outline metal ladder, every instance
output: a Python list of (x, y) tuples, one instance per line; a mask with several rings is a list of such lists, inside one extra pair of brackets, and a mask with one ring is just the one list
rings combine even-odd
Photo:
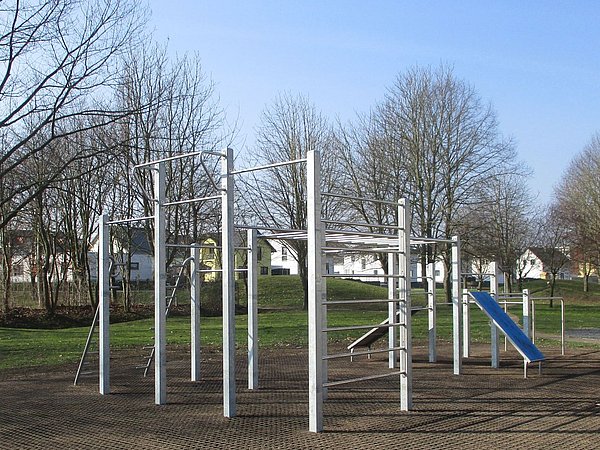
[[(90, 327), (84, 348), (78, 366), (74, 381), (75, 386), (78, 384), (79, 380), (82, 375), (88, 375), (94, 373), (93, 371), (84, 371), (83, 368), (89, 365), (88, 356), (92, 353), (99, 353), (97, 352), (90, 352), (90, 348), (94, 337), (96, 333), (95, 332), (98, 325), (99, 319), (100, 302), (99, 300), (92, 323)], [(125, 265), (123, 264), (114, 262), (113, 258), (110, 258), (109, 263), (109, 274), (111, 274), (114, 266)], [(110, 289), (118, 289), (118, 286), (111, 286)]]
[[(181, 264), (172, 266), (171, 267), (175, 268), (179, 268), (179, 272), (177, 276), (174, 284), (167, 286), (167, 289), (171, 289), (171, 293), (166, 297), (167, 304), (165, 312), (165, 317), (168, 317), (170, 309), (176, 296), (176, 293), (179, 287), (184, 274), (186, 264), (193, 259), (191, 256), (184, 260)], [(148, 373), (154, 359), (155, 353), (155, 345), (142, 347), (145, 349), (150, 349), (151, 350), (149, 354), (145, 359), (144, 364), (137, 366), (136, 365), (136, 369), (144, 369), (143, 377), (147, 377)]]

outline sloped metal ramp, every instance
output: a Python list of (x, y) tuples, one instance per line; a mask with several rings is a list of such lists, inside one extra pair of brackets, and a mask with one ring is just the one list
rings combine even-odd
[[(379, 325), (374, 327), (349, 345), (347, 347), (348, 350), (353, 351), (358, 347), (366, 347), (370, 350), (372, 345), (377, 341), (388, 334), (389, 326), (389, 318), (380, 323)], [(411, 316), (423, 309), (421, 308), (419, 309), (411, 309)], [(396, 317), (398, 321), (400, 317), (400, 311), (396, 311)]]
[(504, 333), (507, 338), (524, 359), (524, 375), (526, 378), (527, 372), (527, 364), (533, 362), (540, 362), (540, 371), (541, 369), (541, 361), (546, 360), (543, 354), (519, 327), (500, 306), (494, 298), (487, 292), (481, 292), (471, 291), (469, 295), (494, 324)]

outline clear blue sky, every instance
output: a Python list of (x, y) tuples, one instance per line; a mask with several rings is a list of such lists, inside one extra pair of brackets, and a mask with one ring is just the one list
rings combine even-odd
[(600, 128), (600, 1), (361, 1), (355, 0), (239, 1), (149, 0), (152, 13), (151, 25), (158, 40), (168, 39), (171, 52), (197, 52), (202, 60), (203, 68), (216, 84), (216, 90), (231, 121), (238, 117), (242, 122), (239, 146), (251, 146), (262, 110), (281, 92), (304, 93), (327, 116), (345, 121), (367, 111), (382, 99), (398, 74), (415, 65), (452, 64), (456, 76), (470, 83), (484, 100), (491, 102), (498, 114), (501, 133), (515, 139), (520, 158), (535, 171), (530, 185), (543, 202), (551, 198), (553, 188), (571, 159)]

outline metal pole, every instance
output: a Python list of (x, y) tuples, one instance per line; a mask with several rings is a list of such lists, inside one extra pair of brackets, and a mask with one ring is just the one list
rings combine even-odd
[(247, 229), (247, 243), (249, 248), (247, 255), (247, 286), (248, 326), (248, 389), (258, 389), (258, 378), (259, 374), (258, 359), (258, 290), (257, 286), (258, 282), (257, 270), (258, 264), (258, 254), (257, 229)]
[(165, 198), (166, 174), (164, 162), (159, 162), (154, 167), (154, 229), (154, 281), (155, 309), (154, 313), (155, 327), (155, 404), (160, 405), (166, 404), (166, 276), (166, 216), (163, 205)]
[(536, 344), (535, 343), (536, 335), (535, 312), (535, 300), (531, 298), (531, 337), (532, 343)]
[[(397, 278), (391, 276), (388, 280), (388, 300), (398, 299)], [(397, 316), (398, 306), (398, 302), (388, 302), (388, 320), (389, 324), (397, 324), (398, 322)], [(388, 253), (388, 274), (394, 275), (398, 275), (398, 267), (396, 254), (392, 253)], [(398, 338), (397, 327), (393, 326), (388, 329), (388, 348), (391, 349), (397, 347), (397, 342)], [(390, 351), (388, 354), (388, 364), (389, 368), (394, 368), (398, 365), (397, 361), (398, 355), (398, 351)]]
[(200, 271), (201, 263), (201, 250), (198, 244), (192, 244), (191, 250), (190, 277), (191, 324), (191, 381), (199, 381), (201, 377), (200, 373), (201, 363), (201, 326), (200, 322), (201, 316), (201, 275)]
[(411, 320), (411, 302), (410, 251), (411, 212), (409, 201), (405, 198), (401, 198), (398, 204), (398, 246), (399, 250), (398, 257), (398, 263), (399, 310), (400, 314), (399, 321), (400, 325), (399, 332), (399, 345), (400, 349), (399, 354), (401, 374), (400, 375), (400, 385), (401, 411), (407, 411), (412, 409), (412, 343)]
[(463, 337), (463, 357), (467, 359), (470, 355), (470, 305), (469, 300), (468, 289), (463, 289), (462, 294), (462, 304), (463, 308), (462, 315)]
[(528, 338), (531, 338), (530, 310), (530, 293), (528, 289), (524, 289), (522, 293), (523, 295), (522, 316), (523, 330), (525, 334)]
[(462, 302), (460, 284), (461, 279), (460, 254), (460, 242), (458, 236), (452, 236), (452, 242), (451, 262), (452, 290), (453, 316), (453, 374), (460, 375), (462, 371), (462, 331), (461, 327), (462, 313)]
[(234, 183), (232, 172), (233, 168), (233, 151), (230, 147), (225, 150), (226, 157), (222, 158), (221, 177), (221, 186), (223, 191), (222, 210), (222, 304), (223, 326), (223, 396), (224, 416), (230, 418), (236, 416), (236, 391), (235, 368), (235, 289), (234, 266)]
[[(491, 368), (499, 368), (499, 334), (498, 329), (492, 320), (490, 320), (491, 334)], [(490, 265), (490, 293), (497, 302), (498, 300), (498, 288), (497, 263), (493, 261)]]
[(109, 257), (110, 241), (108, 218), (107, 214), (102, 214), (99, 219), (98, 277), (99, 297), (99, 393), (105, 395), (110, 393), (110, 336), (109, 332), (110, 326), (110, 261)]
[(426, 273), (428, 290), (427, 292), (428, 300), (428, 346), (429, 362), (436, 362), (437, 358), (436, 335), (436, 321), (437, 317), (436, 294), (435, 263), (433, 262), (428, 262)]
[(565, 356), (565, 314), (564, 299), (560, 298), (561, 308), (561, 355)]
[(323, 430), (323, 362), (322, 329), (323, 325), (322, 290), (322, 236), (320, 186), (320, 163), (318, 151), (308, 151), (307, 156), (307, 234), (308, 256), (308, 327), (309, 349), (309, 432), (319, 432)]

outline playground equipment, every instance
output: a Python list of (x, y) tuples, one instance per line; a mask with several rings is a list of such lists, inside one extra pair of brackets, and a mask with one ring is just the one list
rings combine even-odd
[[(286, 240), (306, 240), (308, 249), (309, 424), (309, 431), (318, 432), (323, 430), (323, 403), (330, 387), (383, 377), (399, 376), (400, 408), (406, 411), (412, 408), (412, 374), (410, 252), (411, 245), (451, 244), (452, 278), (453, 372), (457, 375), (462, 372), (463, 344), (463, 303), (460, 290), (460, 243), (457, 237), (450, 239), (430, 239), (410, 237), (410, 206), (405, 199), (392, 202), (344, 196), (320, 191), (320, 159), (318, 151), (309, 151), (305, 158), (239, 170), (233, 168), (233, 151), (229, 148), (221, 152), (195, 152), (147, 162), (136, 166), (136, 170), (151, 170), (154, 178), (154, 216), (110, 221), (104, 213), (99, 222), (99, 390), (102, 395), (110, 393), (109, 290), (109, 225), (129, 221), (154, 220), (154, 287), (155, 305), (154, 350), (155, 404), (160, 405), (167, 403), (166, 348), (166, 313), (167, 306), (166, 261), (167, 249), (165, 223), (165, 208), (186, 203), (205, 201), (221, 201), (221, 207), (222, 304), (223, 324), (223, 413), (226, 418), (236, 415), (234, 257), (234, 232), (235, 228), (247, 230), (248, 276), (248, 389), (258, 388), (257, 252), (257, 229), (263, 230), (263, 237)], [(388, 254), (388, 298), (376, 300), (388, 304), (388, 323), (336, 327), (328, 326), (327, 317), (328, 308), (341, 302), (326, 299), (326, 278), (340, 275), (326, 273), (324, 254), (345, 252), (384, 253)], [(262, 226), (234, 225), (234, 177), (243, 174), (291, 164), (307, 164), (307, 226), (305, 230), (271, 228)], [(329, 380), (327, 370), (329, 360), (354, 356), (362, 353), (353, 351), (337, 354), (328, 354), (327, 333), (354, 330), (370, 330), (374, 328), (388, 332), (388, 347), (380, 351), (389, 354), (389, 370), (384, 373), (346, 380)], [(221, 164), (220, 184), (210, 181), (218, 193), (206, 197), (189, 199), (165, 199), (165, 162), (195, 155), (218, 157)], [(331, 196), (354, 201), (384, 203), (397, 209), (398, 222), (393, 225), (333, 221), (321, 217), (321, 196)], [(190, 248), (192, 288), (190, 298), (192, 305), (191, 330), (192, 335), (191, 352), (192, 380), (200, 379), (199, 300), (199, 244), (192, 244)], [(428, 297), (430, 360), (435, 361), (435, 290)], [(372, 229), (387, 229), (389, 233), (373, 233)], [(343, 302), (368, 302), (364, 300), (344, 300)], [(370, 349), (362, 354), (374, 353)]]
[(496, 300), (487, 292), (469, 292), (468, 294), (488, 317), (493, 322), (492, 329), (500, 329), (517, 350), (524, 357), (524, 377), (527, 378), (527, 371), (528, 363), (535, 362), (539, 362), (541, 372), (541, 362), (545, 359), (543, 355), (530, 339), (516, 324), (500, 306)]

